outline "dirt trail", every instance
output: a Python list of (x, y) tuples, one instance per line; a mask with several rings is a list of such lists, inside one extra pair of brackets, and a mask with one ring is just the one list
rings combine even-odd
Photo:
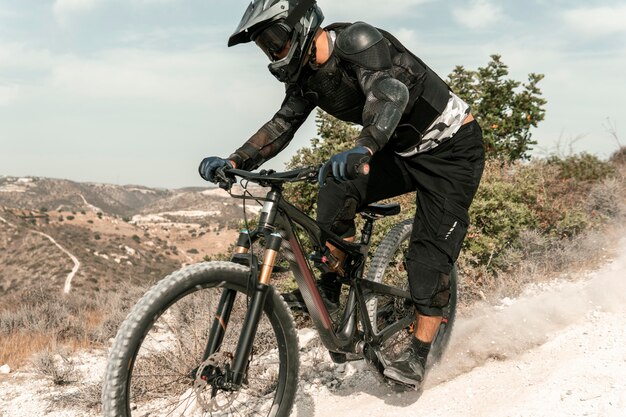
[[(71, 259), (74, 265), (72, 269), (68, 274), (65, 281), (64, 286), (64, 293), (69, 293), (71, 289), (71, 283), (74, 277), (78, 271), (81, 265), (77, 258), (57, 242), (49, 235), (45, 233), (35, 230), (27, 229), (32, 232), (40, 235), (47, 239), (52, 243), (64, 253)], [(0, 221), (4, 223), (13, 228), (17, 228), (15, 226), (2, 217), (0, 217)]]
[(349, 365), (346, 372), (355, 372), (339, 388), (331, 392), (324, 388), (310, 391), (298, 405), (297, 415), (301, 417), (335, 415), (359, 417), (370, 416), (507, 416), (593, 416), (622, 417), (626, 415), (626, 237), (619, 242), (619, 258), (578, 282), (559, 282), (536, 286), (515, 300), (505, 299), (501, 306), (486, 306), (471, 317), (459, 319), (450, 348), (442, 364), (433, 368), (429, 374), (423, 393), (411, 392), (397, 393), (370, 374), (359, 370), (360, 365)]
[(50, 241), (69, 257), (72, 261), (74, 265), (72, 269), (66, 278), (64, 285), (64, 293), (69, 293), (71, 289), (71, 283), (74, 277), (78, 271), (80, 267), (80, 263), (76, 257), (59, 244), (49, 235), (39, 231), (32, 231), (46, 238)]

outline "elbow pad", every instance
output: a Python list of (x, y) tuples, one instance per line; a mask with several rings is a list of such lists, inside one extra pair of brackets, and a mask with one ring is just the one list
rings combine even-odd
[(370, 92), (367, 97), (363, 113), (364, 125), (365, 125), (357, 142), (358, 145), (366, 146), (375, 151), (381, 149), (389, 140), (396, 128), (408, 103), (409, 97), (409, 91), (405, 84), (398, 80), (390, 77), (385, 77), (377, 80), (373, 83)]

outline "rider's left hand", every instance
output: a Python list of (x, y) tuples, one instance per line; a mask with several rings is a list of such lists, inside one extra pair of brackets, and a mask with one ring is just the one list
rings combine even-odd
[(357, 168), (360, 166), (368, 163), (372, 152), (366, 146), (360, 146), (334, 155), (324, 165), (320, 170), (318, 180), (321, 187), (325, 184), (325, 179), (329, 170), (332, 170), (332, 174), (335, 179), (340, 182), (353, 179), (358, 175)]

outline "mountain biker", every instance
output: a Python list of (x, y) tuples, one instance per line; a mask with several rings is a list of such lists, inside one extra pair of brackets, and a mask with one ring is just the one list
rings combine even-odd
[[(472, 116), (469, 108), (430, 68), (389, 33), (363, 22), (334, 24), (321, 28), (323, 15), (315, 0), (252, 0), (229, 42), (229, 46), (254, 41), (270, 59), (269, 70), (286, 88), (285, 98), (277, 113), (228, 158), (209, 157), (200, 162), (199, 173), (205, 180), (214, 181), (216, 169), (229, 165), (244, 170), (254, 170), (284, 149), (316, 106), (342, 120), (363, 126), (353, 148), (332, 156), (320, 173), (317, 222), (350, 242), (356, 234), (354, 219), (359, 210), (372, 202), (416, 191), (416, 213), (406, 261), (412, 298), (416, 309), (415, 336), (406, 351), (384, 371), (386, 377), (417, 387), (421, 384), (430, 347), (442, 320), (443, 308), (450, 302), (449, 273), (459, 254), (468, 226), (468, 210), (480, 182), (484, 165), (482, 130)], [(320, 286), (330, 305), (338, 302), (341, 283), (336, 282), (338, 272), (322, 274)], [(348, 165), (371, 157), (369, 175), (351, 179), (345, 178)], [(331, 252), (341, 260), (340, 252), (330, 245)]]

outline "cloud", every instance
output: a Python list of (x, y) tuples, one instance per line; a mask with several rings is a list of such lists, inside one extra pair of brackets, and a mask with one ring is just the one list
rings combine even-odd
[(6, 106), (12, 103), (18, 98), (19, 94), (19, 87), (16, 85), (0, 85), (0, 106)]
[(84, 14), (92, 11), (102, 4), (104, 0), (55, 0), (53, 7), (53, 12), (58, 23), (62, 25), (66, 25), (72, 17), (78, 14)]
[(568, 10), (563, 13), (563, 18), (567, 24), (576, 30), (581, 31), (588, 35), (604, 36), (619, 33), (626, 33), (626, 5), (616, 5), (612, 7), (587, 7)]
[[(228, 61), (230, 57), (219, 57), (206, 51), (165, 52), (128, 48), (104, 51), (91, 58), (73, 56), (61, 57), (57, 59), (52, 70), (51, 84), (73, 95), (99, 99), (146, 99), (188, 101), (201, 100), (208, 91), (223, 90), (215, 76), (215, 66), (212, 60)], [(226, 64), (231, 71), (237, 68), (236, 64)]]
[(503, 20), (505, 16), (502, 10), (501, 6), (492, 3), (488, 0), (473, 0), (467, 7), (458, 7), (453, 10), (453, 16), (458, 23), (470, 29), (475, 30), (483, 29), (494, 24), (498, 23)]
[(165, 4), (175, 3), (181, 1), (179, 0), (132, 0), (132, 4), (139, 6), (147, 6)]
[(51, 57), (49, 51), (45, 49), (35, 49), (26, 45), (25, 43), (17, 42), (4, 42), (0, 39), (0, 70), (7, 71), (15, 70), (22, 73), (33, 70), (45, 70), (51, 65)]
[(328, 2), (321, 6), (324, 13), (334, 21), (338, 19), (346, 19), (353, 20), (357, 19), (372, 20), (383, 18), (398, 17), (404, 17), (411, 15), (419, 14), (419, 6), (423, 4), (432, 2), (437, 0), (389, 0), (385, 1), (375, 0), (345, 0), (339, 1)]

